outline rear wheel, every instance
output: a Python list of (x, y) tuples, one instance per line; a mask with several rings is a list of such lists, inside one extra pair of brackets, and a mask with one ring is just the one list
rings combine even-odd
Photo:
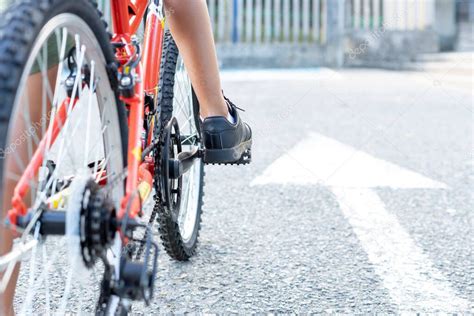
[[(104, 268), (101, 264), (93, 265), (84, 258), (83, 245), (85, 227), (79, 226), (82, 208), (89, 203), (91, 181), (101, 194), (114, 204), (110, 207), (117, 209), (124, 194), (123, 175), (126, 143), (126, 114), (116, 95), (108, 65), (115, 61), (109, 38), (94, 1), (37, 0), (33, 1), (20, 1), (4, 13), (0, 27), (0, 145), (2, 156), (0, 160), (0, 191), (3, 216), (11, 207), (13, 190), (32, 160), (36, 150), (40, 148), (39, 168), (28, 182), (29, 190), (23, 200), (30, 216), (41, 220), (32, 220), (17, 240), (17, 245), (13, 247), (11, 229), (3, 226), (4, 215), (0, 229), (0, 255), (18, 253), (18, 244), (32, 245), (20, 266), (0, 259), (0, 315), (10, 310), (11, 299), (15, 290), (14, 309), (21, 314), (59, 314), (94, 313), (100, 292), (100, 279)], [(55, 218), (65, 217), (65, 235), (44, 237), (46, 228), (41, 219), (46, 210)], [(118, 237), (107, 250), (112, 266), (118, 266), (121, 249)], [(56, 139), (48, 132), (55, 124), (61, 129)]]
[[(163, 183), (163, 176), (160, 172), (163, 151), (155, 150), (155, 160), (157, 168), (155, 174), (155, 192), (160, 192), (165, 184), (177, 191), (180, 185), (180, 195), (173, 200), (179, 200), (179, 203), (166, 203), (161, 198), (156, 198), (155, 209), (158, 214), (159, 231), (164, 248), (172, 258), (182, 261), (187, 260), (195, 254), (198, 241), (201, 219), (203, 200), (204, 172), (204, 164), (202, 159), (195, 159), (192, 168), (178, 180), (169, 180), (169, 183)], [(199, 104), (195, 95), (182, 58), (180, 57), (178, 49), (170, 33), (166, 32), (164, 42), (159, 87), (157, 122), (155, 129), (155, 137), (163, 138), (163, 129), (174, 116), (179, 126), (180, 142), (183, 151), (190, 151), (195, 148), (202, 148), (200, 132)], [(171, 156), (175, 157), (177, 144), (170, 148)]]

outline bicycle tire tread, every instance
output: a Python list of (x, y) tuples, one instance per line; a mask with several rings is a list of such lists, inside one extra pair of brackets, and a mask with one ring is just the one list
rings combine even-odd
[[(195, 241), (189, 248), (184, 244), (179, 231), (179, 226), (177, 222), (173, 220), (171, 214), (163, 207), (158, 194), (155, 195), (155, 207), (154, 211), (158, 212), (157, 220), (160, 237), (163, 246), (168, 255), (174, 259), (180, 261), (186, 261), (194, 255), (195, 255), (199, 238), (202, 218), (203, 206), (204, 205), (203, 198), (204, 194), (203, 189), (205, 185), (204, 177), (205, 173), (203, 168), (201, 175), (202, 179), (201, 192), (198, 203), (198, 207), (197, 224)], [(162, 62), (160, 68), (160, 77), (158, 101), (159, 107), (159, 123), (155, 132), (155, 137), (160, 137), (161, 132), (160, 127), (164, 127), (172, 117), (173, 113), (173, 109), (174, 87), (176, 64), (179, 53), (178, 49), (169, 31), (166, 31), (164, 39), (162, 58)], [(155, 159), (155, 175), (160, 173), (159, 159)], [(159, 182), (157, 178), (155, 182), (155, 191), (159, 193)]]

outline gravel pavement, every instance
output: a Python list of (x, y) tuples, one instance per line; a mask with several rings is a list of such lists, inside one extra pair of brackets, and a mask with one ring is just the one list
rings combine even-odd
[[(375, 70), (345, 70), (311, 69), (307, 70), (227, 71), (223, 73), (224, 89), (231, 99), (247, 111), (241, 115), (254, 127), (253, 164), (238, 167), (216, 166), (207, 167), (203, 221), (198, 254), (186, 263), (174, 262), (161, 250), (154, 300), (150, 306), (134, 305), (132, 313), (148, 315), (164, 313), (338, 313), (351, 314), (417, 312), (469, 313), (474, 309), (473, 216), (473, 95), (467, 84), (453, 85), (449, 75)], [(380, 236), (373, 235), (375, 242), (396, 242), (399, 235), (404, 241), (400, 249), (415, 250), (407, 255), (386, 245), (371, 244), (366, 237), (382, 228), (370, 216), (355, 218), (348, 217), (331, 188), (322, 183), (283, 183), (273, 182), (252, 186), (252, 182), (283, 156), (292, 158), (293, 148), (313, 134), (322, 135), (340, 146), (348, 146), (373, 157), (443, 184), (442, 188), (415, 188), (373, 187), (370, 192), (377, 197), (389, 216), (399, 227)], [(74, 300), (91, 301), (90, 309), (82, 312), (89, 315), (95, 303), (93, 291), (73, 292)], [(438, 308), (437, 302), (415, 296), (407, 298), (407, 294), (418, 292), (434, 299), (441, 297), (454, 299)], [(293, 161), (281, 168), (281, 174), (291, 175), (292, 171), (303, 166), (302, 161), (294, 157)], [(325, 155), (330, 148), (307, 148), (310, 159)], [(423, 288), (424, 284), (442, 285), (446, 292)], [(434, 278), (424, 274), (425, 269), (436, 272)], [(51, 286), (64, 280), (51, 280)], [(402, 284), (414, 286), (410, 289), (403, 288)], [(308, 171), (308, 181), (314, 176)]]
[[(227, 72), (223, 75), (226, 94), (247, 110), (241, 115), (250, 122), (254, 130), (253, 164), (245, 167), (207, 167), (205, 206), (199, 252), (189, 263), (174, 263), (162, 252), (155, 299), (150, 307), (134, 311), (148, 313), (191, 312), (248, 313), (258, 312), (373, 313), (395, 313), (407, 310), (403, 303), (397, 303), (384, 285), (384, 276), (375, 272), (374, 266), (329, 189), (321, 185), (299, 185), (271, 184), (263, 186), (250, 186), (251, 181), (263, 172), (268, 166), (311, 133), (316, 132), (361, 150), (371, 155), (446, 184), (447, 190), (376, 188), (377, 192), (389, 212), (394, 215), (413, 241), (444, 276), (458, 298), (469, 304), (465, 310), (448, 309), (443, 312), (461, 312), (472, 311), (474, 299), (473, 227), (472, 90), (448, 84), (443, 86), (443, 79), (433, 79), (425, 73), (402, 73), (373, 70), (344, 70), (335, 72), (322, 69), (305, 71)], [(409, 310), (423, 313), (432, 309), (422, 310)], [(326, 148), (315, 148), (316, 153)]]

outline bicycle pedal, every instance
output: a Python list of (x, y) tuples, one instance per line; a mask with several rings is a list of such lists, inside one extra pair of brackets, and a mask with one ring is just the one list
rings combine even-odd
[(206, 164), (211, 165), (245, 165), (250, 164), (252, 160), (251, 149), (247, 149), (242, 155), (239, 160), (232, 162), (217, 163), (211, 162), (210, 163), (206, 162)]

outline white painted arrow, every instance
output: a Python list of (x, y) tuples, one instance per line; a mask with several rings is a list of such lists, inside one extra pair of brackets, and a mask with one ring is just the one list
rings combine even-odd
[(298, 144), (290, 151), (278, 159), (253, 181), (251, 185), (258, 185), (271, 183), (318, 184), (330, 186), (362, 188), (381, 187), (404, 188), (446, 188), (445, 184), (430, 179), (412, 171), (402, 168), (396, 165), (374, 157), (366, 153), (321, 135), (312, 133), (309, 137)]
[(444, 184), (375, 157), (327, 137), (313, 133), (269, 166), (262, 175), (253, 180), (251, 185), (278, 184), (300, 184), (304, 185), (321, 184), (329, 187), (338, 201), (342, 212), (352, 226), (376, 272), (380, 276), (392, 299), (402, 311), (435, 312), (458, 312), (467, 311), (469, 307), (468, 301), (458, 297), (446, 278), (434, 266), (427, 255), (419, 248), (399, 222), (395, 216), (386, 210), (384, 204), (372, 188), (379, 187), (402, 188), (406, 189), (417, 188), (446, 189)]

